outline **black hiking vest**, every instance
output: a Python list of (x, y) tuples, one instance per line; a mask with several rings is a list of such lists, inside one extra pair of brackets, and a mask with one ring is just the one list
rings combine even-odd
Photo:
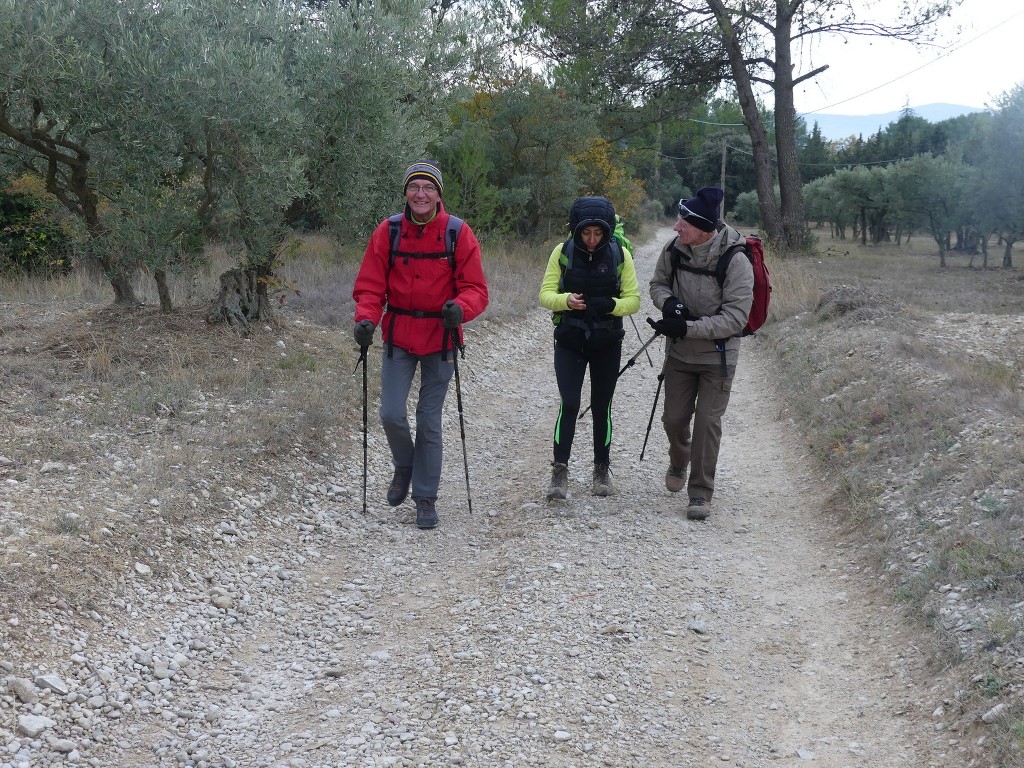
[[(621, 272), (624, 261), (622, 248), (613, 236), (606, 245), (592, 261), (583, 263), (575, 258), (575, 245), (572, 237), (563, 244), (559, 262), (562, 269), (559, 281), (559, 293), (577, 293), (592, 297), (601, 296), (619, 299), (621, 292)], [(590, 332), (596, 329), (617, 330), (623, 328), (622, 317), (609, 317), (599, 320), (588, 318), (585, 311), (568, 310), (553, 313), (552, 323), (576, 326)]]

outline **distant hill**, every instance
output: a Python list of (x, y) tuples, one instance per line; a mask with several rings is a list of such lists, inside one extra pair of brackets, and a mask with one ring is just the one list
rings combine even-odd
[[(823, 137), (828, 140), (836, 141), (855, 136), (862, 136), (866, 139), (899, 119), (902, 111), (894, 111), (884, 113), (865, 115), (855, 115), (811, 114), (801, 116), (806, 122), (809, 134), (812, 130), (816, 121), (819, 126)], [(952, 104), (939, 103), (910, 107), (913, 113), (931, 123), (935, 123), (962, 115), (985, 111), (978, 108)]]

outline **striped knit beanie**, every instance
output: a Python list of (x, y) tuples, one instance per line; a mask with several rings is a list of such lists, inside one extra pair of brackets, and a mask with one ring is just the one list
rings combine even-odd
[(432, 183), (436, 186), (439, 192), (443, 192), (443, 180), (441, 172), (435, 162), (430, 160), (421, 160), (409, 166), (405, 173), (403, 187), (403, 191), (406, 189), (410, 181), (414, 179), (423, 179)]

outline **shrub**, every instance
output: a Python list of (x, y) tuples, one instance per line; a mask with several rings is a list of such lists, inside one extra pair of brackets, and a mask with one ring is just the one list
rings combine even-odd
[(24, 176), (5, 183), (0, 179), (0, 273), (16, 274), (21, 273), (43, 275), (68, 273), (72, 268), (72, 240), (65, 225), (66, 216), (43, 189), (42, 182), (35, 177)]

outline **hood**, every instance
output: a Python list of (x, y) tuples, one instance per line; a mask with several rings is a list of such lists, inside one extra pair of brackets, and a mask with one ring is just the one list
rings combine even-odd
[(588, 196), (577, 199), (570, 210), (569, 222), (575, 247), (583, 252), (587, 251), (580, 238), (580, 234), (583, 228), (595, 225), (601, 227), (604, 233), (602, 246), (606, 244), (613, 233), (616, 223), (614, 207), (608, 198), (601, 196)]

